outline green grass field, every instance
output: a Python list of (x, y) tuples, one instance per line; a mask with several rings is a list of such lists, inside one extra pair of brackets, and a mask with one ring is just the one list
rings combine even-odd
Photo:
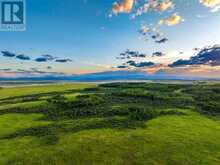
[(0, 89), (0, 165), (137, 165), (204, 165), (220, 165), (220, 84), (215, 84), (199, 85), (181, 84), (127, 83), (115, 83), (96, 86), (91, 84), (65, 84), (59, 85), (10, 88), (6, 88)]
[(58, 84), (56, 85), (47, 85), (37, 86), (19, 87), (5, 88), (1, 89), (0, 98), (1, 99), (12, 97), (20, 96), (24, 96), (38, 94), (45, 94), (55, 92), (62, 92), (70, 90), (77, 90), (86, 88), (95, 86), (96, 85), (88, 84)]

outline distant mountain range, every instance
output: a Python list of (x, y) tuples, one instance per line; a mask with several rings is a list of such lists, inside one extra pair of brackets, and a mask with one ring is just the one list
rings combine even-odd
[(145, 72), (137, 71), (107, 71), (109, 72), (105, 72), (86, 74), (79, 75), (61, 76), (51, 76), (33, 77), (29, 77), (9, 78), (0, 78), (0, 81), (69, 81), (84, 82), (88, 82), (107, 81), (116, 81), (137, 80), (220, 80), (220, 79), (216, 79), (200, 77), (193, 77), (176, 75), (162, 74), (149, 74)]

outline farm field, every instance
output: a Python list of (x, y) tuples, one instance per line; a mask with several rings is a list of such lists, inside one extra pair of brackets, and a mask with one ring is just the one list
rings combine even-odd
[(183, 165), (216, 165), (220, 164), (220, 83), (136, 83), (130, 83), (88, 84), (58, 84), (24, 87), (0, 88), (0, 165), (106, 165), (144, 165), (148, 164), (157, 165), (170, 165), (174, 164)]

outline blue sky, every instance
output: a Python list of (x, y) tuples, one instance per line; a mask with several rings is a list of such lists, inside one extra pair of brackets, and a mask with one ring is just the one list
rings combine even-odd
[[(68, 58), (73, 60), (72, 62), (62, 63), (46, 62), (48, 63), (39, 63), (32, 61), (18, 61), (17, 59), (0, 56), (0, 69), (6, 68), (19, 69), (28, 69), (35, 67), (41, 70), (45, 70), (47, 66), (51, 66), (53, 72), (78, 73), (82, 73), (104, 71), (121, 64), (122, 61), (115, 59), (119, 54), (127, 49), (138, 51), (148, 54), (158, 51), (166, 53), (165, 57), (152, 59), (151, 57), (144, 59), (146, 60), (161, 63), (171, 62), (183, 58), (188, 58), (193, 54), (192, 49), (196, 47), (202, 47), (208, 45), (220, 44), (220, 11), (212, 12), (213, 7), (208, 7), (200, 3), (199, 0), (174, 0), (172, 1), (176, 8), (161, 12), (150, 11), (134, 19), (129, 18), (133, 11), (129, 13), (120, 13), (109, 18), (112, 6), (115, 0), (61, 0), (39, 0), (35, 1), (31, 0), (27, 0), (26, 4), (27, 22), (27, 29), (23, 32), (0, 32), (0, 49), (6, 51), (6, 50), (17, 54), (24, 54), (29, 56), (34, 59), (44, 54), (49, 54), (61, 58)], [(168, 26), (164, 25), (160, 27), (160, 32), (170, 40), (166, 43), (162, 44), (155, 44), (152, 40), (146, 41), (140, 38), (138, 31), (141, 25), (152, 26), (156, 24), (160, 20), (169, 17), (172, 13), (176, 13), (181, 16), (184, 21), (174, 26)], [(138, 3), (132, 10), (138, 7)], [(178, 52), (184, 52), (180, 55)], [(138, 1), (143, 3), (143, 0)]]

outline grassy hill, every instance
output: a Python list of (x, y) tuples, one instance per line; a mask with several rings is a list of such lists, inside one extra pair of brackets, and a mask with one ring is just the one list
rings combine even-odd
[(110, 164), (114, 165), (157, 164), (190, 164), (194, 165), (207, 164), (220, 164), (220, 84), (167, 84), (145, 83), (113, 83), (96, 86), (91, 84), (65, 84), (59, 85), (11, 88), (6, 88), (0, 89), (0, 165), (7, 165), (88, 165), (96, 165)]

